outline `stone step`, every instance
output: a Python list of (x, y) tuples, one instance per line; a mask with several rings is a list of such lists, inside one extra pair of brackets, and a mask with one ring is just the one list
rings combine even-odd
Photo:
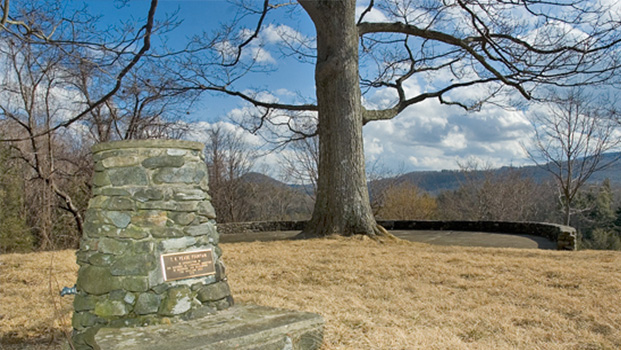
[(253, 305), (238, 305), (203, 318), (166, 325), (129, 328), (101, 328), (95, 337), (96, 344), (103, 350), (183, 350), (198, 349), (209, 350), (213, 349), (222, 350), (234, 349), (239, 350), (307, 350), (318, 349), (322, 343), (324, 321), (322, 315)]

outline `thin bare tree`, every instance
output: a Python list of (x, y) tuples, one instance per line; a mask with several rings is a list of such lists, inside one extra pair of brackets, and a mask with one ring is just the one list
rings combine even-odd
[(302, 185), (306, 189), (306, 193), (314, 200), (317, 189), (319, 153), (317, 136), (316, 137), (304, 138), (289, 143), (287, 151), (283, 155), (283, 159), (282, 170), (286, 179), (296, 184)]
[(553, 176), (557, 185), (559, 194), (559, 200), (563, 209), (563, 223), (569, 226), (572, 216), (578, 208), (574, 208), (574, 202), (580, 190), (594, 173), (608, 167), (621, 158), (621, 153), (606, 157), (606, 153), (617, 150), (621, 143), (621, 139), (618, 134), (619, 130), (619, 116), (615, 111), (605, 107), (602, 102), (589, 95), (578, 90), (572, 90), (562, 95), (555, 95), (552, 102), (546, 108), (544, 112), (532, 114), (532, 123), (535, 129), (535, 134), (531, 145), (526, 147), (529, 157), (540, 167), (545, 170)]
[(234, 222), (247, 220), (250, 209), (250, 203), (249, 199), (253, 193), (252, 187), (242, 178), (249, 173), (256, 157), (256, 153), (244, 140), (239, 131), (224, 126), (229, 124), (214, 124), (207, 131), (205, 153), (205, 159), (209, 174), (210, 189), (209, 191), (219, 222)]

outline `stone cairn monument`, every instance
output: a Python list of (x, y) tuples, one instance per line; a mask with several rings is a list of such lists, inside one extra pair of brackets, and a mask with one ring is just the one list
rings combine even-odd
[(80, 266), (74, 303), (73, 326), (75, 330), (74, 343), (81, 348), (90, 348), (83, 338), (84, 332), (95, 326), (127, 326), (170, 322), (170, 318), (190, 319), (212, 313), (217, 309), (228, 308), (233, 303), (224, 272), (215, 223), (215, 213), (207, 194), (208, 186), (207, 173), (201, 143), (167, 140), (112, 142), (93, 146), (95, 169), (93, 181), (93, 194), (85, 218), (85, 231), (76, 257)]
[[(84, 233), (77, 256), (79, 267), (72, 324), (74, 329), (73, 342), (76, 349), (100, 349), (94, 337), (101, 329), (157, 325), (169, 327), (177, 322), (200, 319), (231, 307), (233, 302), (221, 258), (222, 252), (218, 245), (219, 236), (216, 228), (215, 213), (208, 195), (208, 177), (201, 143), (175, 140), (135, 140), (111, 142), (95, 145), (92, 150), (94, 162), (93, 193), (85, 217)], [(266, 318), (255, 309), (256, 318)], [(315, 338), (317, 338), (317, 322), (315, 322)], [(146, 342), (129, 339), (131, 343)], [(230, 311), (240, 315), (243, 311)]]

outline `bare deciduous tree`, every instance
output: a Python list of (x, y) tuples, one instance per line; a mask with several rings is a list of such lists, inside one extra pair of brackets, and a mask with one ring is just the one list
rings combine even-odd
[(40, 219), (34, 226), (38, 228), (40, 249), (52, 248), (53, 209), (57, 206), (54, 196), (59, 198), (61, 207), (71, 213), (75, 221), (78, 232), (82, 232), (83, 220), (79, 209), (65, 189), (61, 188), (58, 180), (61, 175), (60, 168), (66, 168), (67, 164), (60, 163), (56, 156), (58, 137), (56, 133), (46, 133), (41, 131), (47, 130), (64, 115), (67, 108), (58, 102), (58, 94), (65, 89), (67, 83), (64, 79), (63, 56), (50, 49), (41, 50), (28, 43), (20, 41), (10, 41), (0, 51), (4, 61), (6, 74), (0, 92), (3, 101), (0, 105), (1, 115), (8, 121), (3, 125), (25, 141), (13, 143), (13, 147), (19, 152), (19, 157), (28, 165), (30, 172), (26, 177), (30, 186), (36, 188), (33, 194), (35, 201), (32, 205), (33, 217)]
[[(173, 91), (174, 82), (172, 78), (166, 75), (166, 71), (159, 69), (152, 60), (147, 59), (128, 74), (122, 89), (102, 104), (90, 111), (80, 122), (88, 128), (90, 136), (95, 142), (104, 142), (114, 140), (160, 138), (180, 138), (187, 130), (187, 124), (177, 122), (184, 117), (193, 100), (191, 95), (186, 93), (182, 95)], [(74, 73), (73, 84), (87, 106), (93, 103), (91, 96), (94, 90), (92, 81), (100, 78), (94, 75), (92, 67), (87, 62), (83, 62)]]
[(576, 90), (571, 90), (564, 96), (555, 96), (551, 104), (547, 106), (545, 112), (537, 113), (532, 116), (532, 123), (535, 129), (535, 135), (531, 146), (527, 148), (529, 156), (536, 164), (553, 176), (558, 187), (559, 197), (563, 210), (563, 223), (569, 226), (572, 215), (575, 211), (574, 202), (581, 188), (595, 171), (604, 169), (618, 160), (619, 156), (605, 158), (605, 153), (614, 150), (621, 144), (621, 140), (616, 133), (619, 128), (618, 120), (619, 116), (613, 111), (604, 107), (591, 97)]
[[(264, 0), (259, 8), (245, 1), (246, 9), (259, 18), (256, 28), (241, 30), (230, 26), (208, 41), (195, 41), (203, 47), (194, 47), (185, 67), (192, 66), (191, 70), (179, 74), (188, 89), (223, 93), (238, 97), (253, 104), (258, 111), (255, 117), (257, 127), (276, 123), (290, 130), (293, 138), (319, 134), (319, 158), (317, 196), (312, 218), (304, 231), (306, 235), (361, 234), (375, 237), (389, 234), (375, 223), (369, 200), (364, 162), (362, 127), (369, 122), (394, 118), (410, 105), (433, 99), (441, 103), (475, 109), (509, 91), (531, 100), (536, 87), (543, 85), (570, 86), (600, 83), (618, 77), (620, 36), (618, 20), (602, 2), (582, 0), (571, 1), (450, 1), (371, 1), (360, 17), (356, 18), (356, 0), (322, 1), (300, 0), (299, 4), (315, 25), (316, 37), (314, 51), (306, 55), (309, 40), (298, 41), (299, 45), (289, 45), (303, 61), (314, 58), (315, 69), (316, 103), (287, 104), (263, 98), (260, 93), (250, 93), (237, 86), (244, 75), (260, 67), (254, 54), (242, 55), (245, 50), (251, 52), (250, 42), (257, 39), (269, 13), (289, 3)], [(384, 110), (366, 110), (361, 103), (361, 88), (365, 90), (389, 89), (395, 92), (395, 103)], [(297, 114), (289, 121), (283, 121), (284, 111), (309, 111), (318, 113), (317, 129), (297, 128)], [(425, 89), (413, 92), (406, 89), (406, 83), (418, 80), (428, 82)], [(374, 10), (380, 10), (387, 20), (382, 23), (366, 20)], [(458, 93), (480, 87), (481, 95)], [(361, 60), (370, 68), (361, 74), (359, 64)], [(216, 64), (223, 70), (213, 73)]]
[(237, 130), (227, 128), (221, 124), (214, 124), (207, 132), (205, 152), (205, 159), (209, 173), (210, 188), (209, 192), (219, 221), (226, 222), (245, 221), (250, 210), (248, 198), (252, 196), (252, 188), (242, 178), (251, 171), (256, 154), (247, 144)]
[(283, 168), (284, 176), (291, 181), (302, 186), (309, 187), (307, 193), (314, 200), (317, 189), (318, 172), (317, 171), (319, 153), (318, 146), (318, 137), (311, 137), (305, 138), (288, 143), (290, 153), (285, 153), (283, 156), (284, 161)]
[(547, 183), (540, 184), (519, 169), (511, 168), (494, 169), (488, 165), (482, 165), (475, 161), (470, 161), (464, 164), (460, 164), (461, 169), (460, 174), (463, 179), (458, 189), (453, 191), (446, 191), (438, 196), (439, 211), (443, 219), (456, 220), (516, 221), (535, 221), (542, 218), (541, 203), (537, 199), (545, 198), (547, 191)]
[(375, 216), (383, 219), (394, 220), (430, 220), (435, 218), (438, 207), (436, 200), (427, 193), (425, 193), (416, 186), (407, 182), (405, 182), (387, 188), (382, 194), (382, 200)]
[[(101, 109), (121, 87), (121, 83), (150, 48), (150, 38), (155, 26), (154, 17), (157, 0), (152, 0), (146, 24), (134, 32), (130, 30), (115, 38), (95, 25), (96, 19), (84, 9), (74, 9), (57, 0), (4, 2), (2, 6), (2, 25), (0, 29), (0, 60), (4, 73), (0, 90), (0, 118), (3, 142), (9, 142), (27, 168), (21, 173), (26, 181), (25, 196), (29, 210), (29, 224), (38, 234), (38, 244), (40, 249), (51, 249), (58, 241), (64, 247), (74, 247), (82, 232), (82, 215), (90, 190), (88, 185), (91, 169), (85, 150), (92, 140), (83, 139), (80, 126), (67, 128), (97, 109)], [(92, 99), (81, 97), (75, 87), (81, 84), (75, 72), (88, 73), (81, 76), (84, 96), (97, 96)], [(67, 212), (73, 224), (67, 222)]]
[[(0, 40), (15, 46), (27, 45), (41, 52), (54, 53), (67, 74), (72, 71), (82, 71), (78, 67), (86, 65), (92, 72), (99, 71), (101, 77), (90, 85), (97, 86), (97, 94), (92, 94), (80, 110), (72, 110), (71, 114), (44, 129), (38, 130), (35, 136), (40, 136), (63, 128), (67, 128), (104, 104), (121, 89), (124, 78), (128, 75), (151, 48), (151, 37), (154, 31), (164, 30), (172, 25), (169, 18), (157, 24), (154, 17), (159, 0), (151, 0), (145, 24), (135, 30), (128, 28), (120, 33), (118, 37), (112, 37), (109, 31), (98, 29), (96, 25), (97, 18), (89, 14), (86, 8), (75, 10), (65, 6), (61, 0), (13, 1), (4, 0), (1, 8), (2, 16), (0, 31)], [(6, 139), (0, 141), (20, 141), (24, 138)]]

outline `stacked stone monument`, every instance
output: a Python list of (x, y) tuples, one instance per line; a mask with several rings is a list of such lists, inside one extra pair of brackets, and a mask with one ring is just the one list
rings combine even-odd
[(73, 345), (76, 350), (107, 349), (184, 350), (195, 349), (317, 349), (322, 343), (323, 321), (320, 315), (251, 305), (234, 306), (222, 261), (214, 210), (208, 195), (208, 177), (201, 143), (175, 140), (143, 140), (102, 143), (93, 147), (94, 170), (93, 193), (85, 216), (84, 233), (77, 256), (79, 267), (73, 319)]
[(102, 326), (115, 327), (164, 323), (180, 319), (197, 318), (231, 306), (233, 302), (226, 279), (218, 242), (214, 210), (209, 200), (207, 174), (202, 151), (204, 145), (194, 142), (166, 140), (112, 142), (93, 146), (95, 169), (93, 180), (93, 195), (86, 213), (84, 235), (76, 258), (80, 266), (74, 305), (75, 312), (73, 317), (74, 343), (80, 349), (91, 349), (89, 334)]

